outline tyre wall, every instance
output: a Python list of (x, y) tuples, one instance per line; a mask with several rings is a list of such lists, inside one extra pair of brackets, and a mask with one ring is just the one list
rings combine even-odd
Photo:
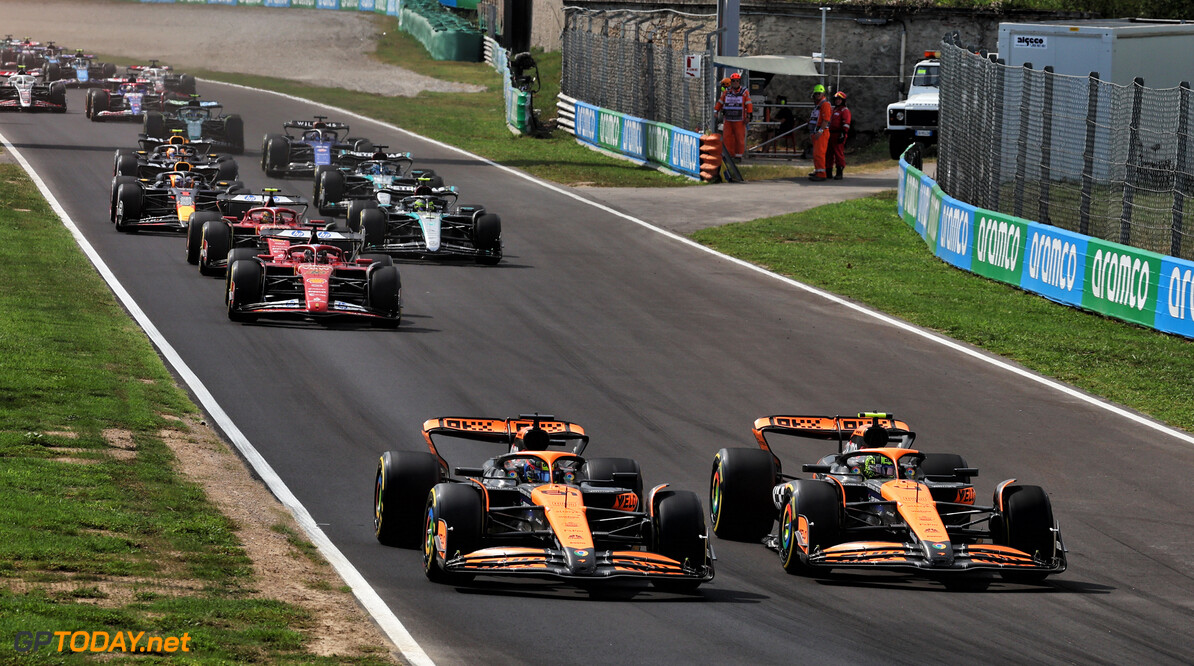
[(1194, 338), (1194, 262), (1188, 261), (1099, 239), (969, 205), (944, 193), (936, 182), (901, 158), (896, 212), (926, 241), (937, 257), (954, 266), (994, 279), (1062, 303), (1162, 331)]

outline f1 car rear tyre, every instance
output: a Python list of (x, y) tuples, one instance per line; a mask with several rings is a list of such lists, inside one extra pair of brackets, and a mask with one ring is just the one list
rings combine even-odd
[(53, 110), (58, 113), (65, 113), (67, 109), (66, 87), (64, 82), (60, 81), (55, 81), (49, 85), (49, 101), (58, 106)]
[(116, 65), (113, 63), (103, 63), (102, 68), (103, 78), (113, 78), (116, 73)]
[(473, 241), (478, 250), (486, 252), (486, 254), (478, 254), (476, 260), (479, 264), (494, 265), (501, 261), (501, 221), (499, 216), (495, 214), (483, 214), (475, 217), (473, 221)]
[(214, 266), (215, 262), (226, 260), (232, 244), (232, 230), (230, 225), (221, 218), (204, 222), (201, 231), (201, 247), (198, 265), (201, 274), (207, 276), (219, 276), (222, 271), (218, 267)]
[(263, 168), (267, 176), (274, 177), (284, 176), (286, 167), (289, 163), (290, 148), (288, 140), (283, 135), (268, 135), (263, 148)]
[(194, 76), (187, 74), (182, 74), (179, 78), (179, 82), (178, 87), (180, 92), (189, 95), (196, 93), (196, 80)]
[(476, 487), (469, 484), (454, 484), (440, 483), (433, 488), (427, 500), (424, 524), (423, 556), (425, 573), (428, 579), (436, 583), (455, 584), (469, 582), (474, 576), (470, 574), (450, 573), (444, 570), (444, 558), (449, 559), (478, 550), (482, 541), (483, 519), (483, 505), (481, 496)]
[(232, 180), (225, 185), (225, 193), (231, 195), (250, 192), (242, 180)]
[[(1045, 491), (1040, 486), (1022, 485), (1009, 485), (1004, 490), (1002, 519), (992, 528), (999, 527), (1002, 534), (994, 534), (997, 542), (1047, 561), (1056, 557), (1056, 539), (1052, 530), (1055, 524), (1050, 501)], [(1049, 574), (1040, 572), (1018, 572), (1009, 570), (1000, 572), (1003, 578), (1012, 582), (1029, 583), (1040, 583)]]
[(45, 65), (43, 72), (46, 83), (57, 81), (61, 78), (61, 74), (59, 65), (55, 63), (49, 63)]
[(946, 454), (935, 453), (926, 455), (920, 466), (921, 476), (935, 476), (938, 480), (965, 483), (970, 483), (971, 479), (970, 475), (957, 475), (954, 470), (968, 467), (964, 458), (956, 454)]
[(440, 465), (435, 456), (428, 452), (397, 452), (387, 451), (380, 457), (376, 473), (374, 495), (374, 523), (376, 539), (384, 545), (411, 547), (421, 547), (424, 512), (429, 493), (440, 480)]
[(226, 299), (228, 318), (235, 322), (249, 322), (257, 320), (256, 314), (239, 311), (242, 306), (260, 301), (262, 297), (262, 290), (263, 266), (258, 260), (239, 260), (229, 267), (226, 282), (227, 295)]
[(401, 302), (401, 279), (397, 268), (391, 264), (378, 266), (368, 271), (368, 306), (386, 314), (387, 318), (373, 320), (376, 326), (388, 328), (397, 328), (400, 324)]
[(166, 139), (168, 134), (165, 127), (165, 123), (163, 115), (159, 112), (147, 111), (144, 116), (143, 125), (143, 133), (151, 138)]
[(387, 226), (387, 218), (386, 213), (376, 208), (362, 210), (359, 215), (359, 227), (355, 231), (362, 231), (364, 236), (363, 246), (367, 248), (380, 246), (384, 244)]
[(139, 219), (142, 208), (144, 196), (143, 190), (139, 183), (122, 183), (118, 189), (115, 213), (113, 219), (117, 231), (135, 233), (135, 221)]
[(777, 480), (774, 460), (770, 453), (761, 449), (739, 448), (724, 448), (717, 453), (714, 460), (710, 480), (710, 514), (713, 531), (719, 538), (744, 541), (759, 541), (771, 531), (777, 512), (771, 497), (771, 490)]
[[(643, 504), (643, 492), (644, 488), (640, 466), (636, 460), (628, 458), (588, 458), (581, 467), (579, 477), (583, 480), (613, 487), (618, 485), (634, 492), (638, 500), (638, 511), (646, 510)], [(614, 475), (634, 475), (629, 484)]]
[(134, 177), (138, 176), (139, 168), (139, 160), (136, 154), (118, 154), (115, 163), (115, 175), (120, 176), (127, 176)]
[(358, 257), (361, 259), (367, 259), (373, 261), (372, 265), (389, 266), (394, 265), (393, 258), (389, 255), (381, 253), (363, 253)]
[(202, 242), (202, 234), (203, 226), (207, 222), (221, 219), (220, 213), (212, 211), (198, 211), (193, 214), (188, 222), (186, 240), (186, 261), (192, 265), (198, 265), (199, 261)]
[(345, 178), (343, 173), (337, 170), (327, 170), (321, 166), (322, 171), (317, 171), (314, 196), (317, 208), (322, 215), (333, 215), (336, 211), (327, 207), (327, 204), (338, 204), (344, 197)]
[(426, 185), (433, 188), (439, 188), (444, 186), (444, 182), (442, 177), (437, 175), (435, 171), (430, 169), (424, 169), (422, 170), (412, 170), (411, 175), (417, 179), (425, 178), (429, 179)]
[(229, 147), (229, 151), (235, 154), (244, 154), (244, 126), (243, 119), (237, 114), (228, 115), (224, 120), (224, 133), (225, 139)]
[(110, 110), (110, 95), (109, 91), (100, 89), (92, 89), (88, 91), (89, 117), (92, 121), (98, 122), (103, 120), (99, 113)]
[(348, 203), (346, 214), (346, 223), (349, 229), (353, 231), (360, 231), (362, 228), (361, 215), (364, 210), (373, 209), (377, 209), (378, 205), (377, 201), (372, 199), (353, 199)]
[(370, 140), (362, 138), (353, 140), (353, 150), (360, 152), (374, 152), (374, 146)]
[[(685, 490), (661, 490), (654, 496), (652, 551), (693, 567), (707, 566), (707, 536), (703, 508), (696, 494)], [(701, 584), (700, 580), (678, 580), (656, 579), (651, 582), (657, 588), (678, 592), (691, 592)]]
[(231, 181), (236, 179), (239, 174), (239, 168), (237, 163), (234, 159), (218, 160), (217, 167), (217, 180)]
[(780, 518), (780, 558), (785, 571), (791, 574), (811, 575), (814, 571), (808, 564), (808, 553), (836, 544), (839, 537), (841, 500), (837, 489), (828, 482), (808, 479), (792, 480), (793, 491)]
[(137, 178), (129, 176), (115, 176), (112, 181), (110, 193), (110, 221), (115, 224), (119, 190), (121, 185), (128, 183), (133, 184), (137, 183)]

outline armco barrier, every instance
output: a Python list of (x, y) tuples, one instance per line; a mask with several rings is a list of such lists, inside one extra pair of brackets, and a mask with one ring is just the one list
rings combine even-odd
[(946, 195), (934, 181), (901, 158), (896, 212), (922, 237), (938, 257), (952, 265), (1009, 284), (1058, 302), (1170, 333), (1194, 338), (1194, 262), (1162, 255), (971, 206)]
[(700, 152), (701, 138), (699, 134), (669, 125), (630, 116), (575, 100), (573, 116), (575, 138), (582, 143), (636, 163), (653, 166), (694, 178), (700, 178)]

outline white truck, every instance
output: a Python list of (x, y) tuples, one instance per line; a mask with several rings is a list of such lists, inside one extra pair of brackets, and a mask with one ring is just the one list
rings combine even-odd
[(889, 139), (890, 158), (898, 159), (905, 149), (913, 143), (931, 144), (937, 142), (939, 111), (939, 82), (940, 64), (934, 52), (926, 52), (926, 59), (916, 63), (907, 96), (904, 100), (887, 105), (886, 131)]

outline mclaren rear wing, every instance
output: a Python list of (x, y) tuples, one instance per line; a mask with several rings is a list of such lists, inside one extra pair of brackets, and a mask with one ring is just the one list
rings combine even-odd
[(854, 416), (792, 415), (775, 415), (756, 419), (753, 425), (752, 432), (760, 447), (772, 454), (776, 461), (778, 470), (779, 460), (772, 451), (766, 438), (767, 434), (776, 434), (821, 440), (837, 441), (840, 453), (844, 444), (858, 428), (876, 425), (889, 429), (909, 431), (907, 423), (895, 419), (889, 413), (865, 412)]
[(566, 447), (570, 445), (572, 454), (581, 455), (589, 439), (583, 428), (575, 423), (558, 420), (549, 415), (524, 415), (514, 418), (503, 419), (462, 417), (442, 417), (430, 419), (424, 422), (422, 430), (424, 438), (431, 452), (438, 458), (445, 469), (449, 469), (448, 463), (438, 451), (434, 442), (434, 436), (438, 435), (471, 440), (512, 445), (517, 441), (522, 431), (536, 426), (547, 433), (549, 446)]

